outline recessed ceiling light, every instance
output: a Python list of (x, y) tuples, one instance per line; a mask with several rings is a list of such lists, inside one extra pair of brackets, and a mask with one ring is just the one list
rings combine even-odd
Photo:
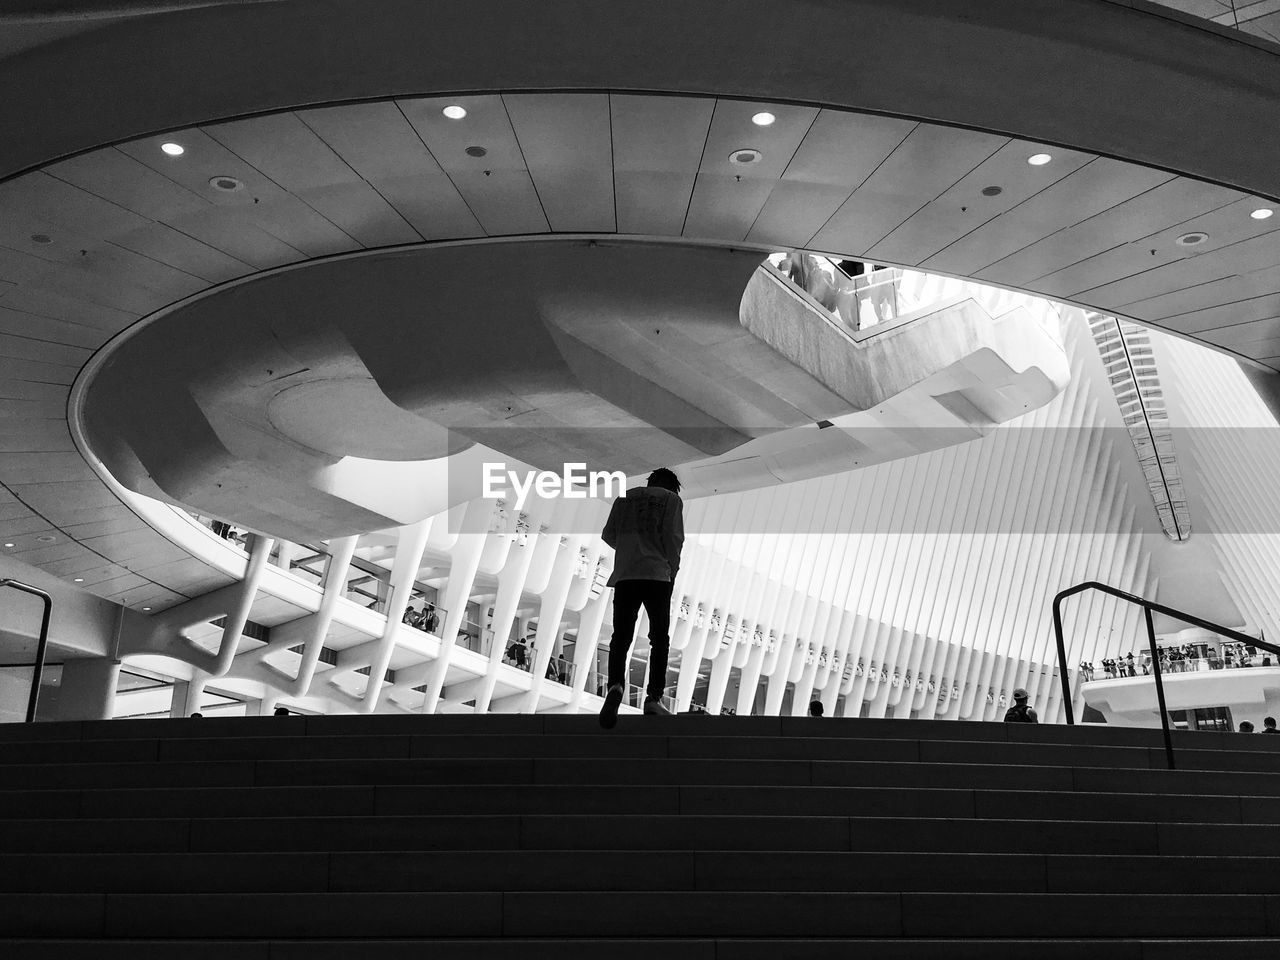
[(487, 155), (487, 149), (482, 146), (474, 145), (465, 147), (465, 153), (469, 156), (477, 158), (483, 157)]
[(183, 146), (175, 142), (166, 142), (161, 145), (161, 149), (166, 155), (174, 157), (182, 155), (186, 151)]
[(213, 176), (208, 182), (210, 186), (222, 192), (235, 192), (241, 190), (244, 186), (243, 182), (234, 177), (223, 175)]
[(52, 238), (46, 234), (37, 233), (30, 235), (30, 240), (34, 243), (43, 245), (52, 244)]
[(453, 120), (459, 120), (467, 117), (467, 110), (460, 105), (449, 105), (443, 108), (442, 113), (446, 118)]
[(1209, 234), (1197, 231), (1184, 234), (1178, 237), (1175, 242), (1179, 245), (1184, 247), (1198, 245), (1209, 239)]
[(51, 535), (43, 535), (36, 538), (37, 542), (48, 543), (55, 542), (56, 537)]
[(762, 156), (759, 150), (751, 148), (744, 148), (734, 151), (728, 156), (731, 163), (742, 165), (758, 162)]
[(998, 186), (992, 185), (982, 189), (981, 193), (985, 196), (992, 197), (1000, 195), (1002, 192), (1002, 188)]
[(149, 606), (145, 606), (141, 609), (144, 611), (151, 611), (152, 608)]
[(84, 578), (74, 578), (74, 582), (78, 583), (82, 583), (84, 580)]
[(13, 548), (16, 544), (12, 542), (6, 542), (5, 544), (4, 542), (4, 547), (9, 548)]
[(1254, 220), (1264, 220), (1270, 218), (1274, 212), (1271, 208), (1259, 208), (1252, 211), (1250, 215)]
[(765, 127), (772, 125), (776, 121), (776, 117), (772, 112), (763, 111), (753, 115), (751, 119), (755, 125)]
[(1047, 164), (1051, 162), (1052, 156), (1046, 153), (1039, 153), (1028, 157), (1027, 161), (1030, 165), (1039, 166)]

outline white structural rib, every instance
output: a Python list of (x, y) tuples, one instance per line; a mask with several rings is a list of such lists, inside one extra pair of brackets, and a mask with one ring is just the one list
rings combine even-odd
[(1165, 533), (1173, 541), (1187, 540), (1191, 532), (1190, 515), (1170, 423), (1151, 342), (1151, 332), (1133, 323), (1090, 311), (1087, 317), (1110, 384), (1149, 488), (1155, 509)]

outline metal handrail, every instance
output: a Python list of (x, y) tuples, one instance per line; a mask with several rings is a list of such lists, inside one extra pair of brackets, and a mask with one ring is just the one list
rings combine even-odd
[(25, 722), (30, 723), (35, 721), (43, 670), (46, 656), (49, 624), (52, 607), (52, 598), (47, 592), (31, 585), (15, 580), (6, 578), (0, 580), (0, 588), (9, 587), (39, 597), (43, 604), (43, 614), (34, 665), (31, 688)]
[(1064, 703), (1068, 725), (1075, 725), (1069, 669), (1066, 653), (1061, 611), (1061, 604), (1065, 599), (1088, 590), (1094, 590), (1141, 607), (1144, 611), (1151, 657), (1151, 664), (1156, 687), (1168, 768), (1175, 769), (1174, 753), (1160, 665), (1159, 649), (1154, 629), (1153, 612), (1162, 614), (1222, 636), (1280, 655), (1280, 647), (1174, 608), (1129, 593), (1097, 581), (1086, 581), (1059, 592), (1053, 600), (1053, 618)]

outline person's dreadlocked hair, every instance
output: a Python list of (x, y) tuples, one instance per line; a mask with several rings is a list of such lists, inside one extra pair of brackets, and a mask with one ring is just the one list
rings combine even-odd
[(663, 467), (653, 471), (647, 479), (647, 485), (660, 487), (668, 490), (679, 495), (681, 484), (676, 474), (671, 469)]

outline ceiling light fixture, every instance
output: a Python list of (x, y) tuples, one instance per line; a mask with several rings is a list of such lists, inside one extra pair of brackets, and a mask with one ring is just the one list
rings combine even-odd
[(1051, 162), (1052, 156), (1046, 153), (1039, 153), (1028, 157), (1027, 161), (1030, 165), (1037, 166), (1045, 165)]
[(731, 153), (728, 158), (731, 163), (742, 165), (758, 162), (762, 157), (761, 151), (751, 148), (742, 148)]
[(161, 144), (161, 150), (167, 155), (173, 157), (180, 156), (185, 153), (185, 148), (181, 145), (175, 142), (166, 142)]
[(150, 612), (152, 608), (149, 606), (145, 606), (141, 609), (145, 612)]
[(42, 245), (47, 245), (52, 243), (52, 239), (50, 235), (39, 233), (30, 235), (30, 240), (34, 243)]
[(243, 182), (234, 177), (223, 175), (213, 176), (208, 182), (210, 186), (215, 189), (224, 192), (235, 192), (244, 188)]
[(443, 108), (442, 113), (446, 118), (453, 120), (460, 120), (466, 117), (468, 112), (465, 108), (460, 105), (453, 104)]
[(1208, 240), (1210, 236), (1206, 233), (1197, 231), (1184, 234), (1178, 237), (1175, 242), (1180, 246), (1186, 247), (1198, 245)]
[(753, 115), (751, 119), (755, 125), (765, 127), (772, 125), (776, 121), (776, 116), (772, 113), (767, 111), (763, 111)]
[(5, 548), (13, 548), (16, 544), (12, 542), (7, 542), (3, 544)]
[(74, 582), (77, 583), (82, 583), (84, 580), (84, 578), (74, 578)]
[(981, 193), (985, 196), (990, 197), (998, 196), (1003, 192), (1001, 187), (994, 185), (982, 189)]
[(1271, 208), (1259, 208), (1252, 211), (1250, 217), (1256, 220), (1264, 220), (1270, 218), (1274, 212)]
[(43, 535), (36, 538), (37, 541), (43, 543), (51, 543), (56, 541), (56, 537), (51, 535)]
[(476, 145), (472, 145), (466, 147), (464, 152), (469, 156), (476, 158), (480, 158), (487, 155), (487, 149), (482, 146)]

